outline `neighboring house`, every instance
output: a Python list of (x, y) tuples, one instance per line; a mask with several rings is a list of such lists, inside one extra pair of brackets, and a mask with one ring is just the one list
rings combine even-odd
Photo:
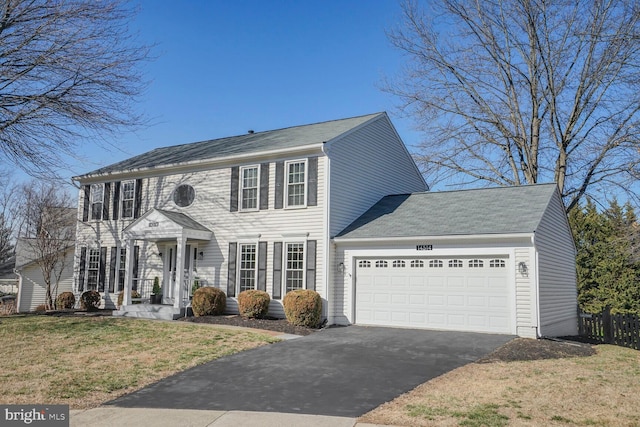
[[(282, 297), (292, 289), (315, 289), (323, 298), (323, 315), (330, 324), (370, 324), (497, 332), (530, 336), (566, 334), (576, 316), (575, 265), (564, 262), (576, 257), (559, 195), (554, 185), (432, 194), (385, 112), (376, 114), (157, 149), (75, 178), (80, 185), (74, 278), (76, 294), (91, 288), (100, 292), (106, 309), (115, 307), (118, 293), (123, 292), (123, 305), (114, 315), (177, 318), (185, 313), (193, 283), (221, 288), (227, 293), (228, 311), (237, 312), (237, 295), (245, 289), (263, 289), (271, 296), (270, 315), (283, 316)], [(511, 191), (507, 193), (484, 193), (503, 200), (495, 209), (512, 209), (509, 198), (516, 204), (525, 199), (530, 203), (522, 210), (524, 227), (512, 230), (484, 229), (492, 220), (485, 211), (483, 191)], [(132, 305), (131, 290), (139, 291), (144, 302), (149, 297), (154, 276), (161, 278), (164, 306)], [(564, 236), (557, 250), (562, 262), (549, 266), (542, 230), (551, 224), (553, 236)], [(451, 226), (429, 229), (423, 225), (432, 222), (432, 196), (438, 199)], [(544, 280), (547, 267), (552, 277), (558, 269), (563, 283)], [(469, 202), (455, 202), (456, 194), (479, 195)], [(493, 270), (486, 274), (472, 274), (467, 270), (486, 266)], [(424, 288), (444, 281), (445, 293)], [(430, 266), (448, 263), (434, 275)], [(556, 293), (545, 294), (547, 286), (557, 286)], [(375, 226), (380, 221), (388, 221), (379, 231)], [(395, 227), (409, 234), (395, 235)], [(476, 311), (483, 311), (482, 319), (476, 319)], [(409, 206), (407, 219), (400, 214)], [(484, 315), (487, 307), (497, 312)], [(544, 195), (532, 198), (529, 192)]]
[(0, 295), (5, 294), (13, 294), (17, 293), (18, 287), (18, 277), (15, 273), (15, 268), (16, 262), (15, 255), (9, 259), (4, 262), (5, 263), (0, 263)]
[[(18, 238), (15, 250), (16, 254), (15, 269), (18, 279), (17, 309), (21, 313), (34, 311), (38, 306), (46, 303), (46, 285), (39, 260), (48, 253), (56, 253), (53, 258), (49, 257), (49, 263), (55, 263), (54, 272), (52, 279), (52, 289), (54, 301), (57, 295), (66, 291), (73, 291), (74, 263), (74, 254), (75, 244), (68, 237), (74, 235), (68, 231), (75, 227), (77, 209), (71, 208), (50, 208), (55, 210), (55, 227), (61, 227), (46, 233), (53, 241), (49, 243), (38, 243), (37, 238)], [(61, 236), (65, 236), (65, 240), (54, 240)], [(59, 273), (59, 279), (55, 278)]]

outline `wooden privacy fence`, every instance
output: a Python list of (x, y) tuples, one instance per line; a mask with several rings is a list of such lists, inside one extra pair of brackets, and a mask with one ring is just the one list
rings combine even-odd
[(640, 316), (632, 314), (611, 314), (610, 308), (606, 308), (603, 312), (598, 314), (586, 313), (579, 310), (579, 334), (583, 336), (598, 342), (618, 345), (640, 350)]

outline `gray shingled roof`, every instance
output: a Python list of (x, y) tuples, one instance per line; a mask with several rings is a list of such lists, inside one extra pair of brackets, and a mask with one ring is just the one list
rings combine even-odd
[(192, 143), (159, 148), (111, 165), (93, 171), (77, 178), (81, 179), (90, 176), (114, 173), (193, 162), (267, 151), (299, 147), (329, 141), (377, 116), (383, 115), (386, 113), (376, 113), (363, 116), (268, 131), (251, 133), (235, 136)]
[(543, 184), (526, 186), (442, 192), (431, 192), (386, 196), (335, 237), (348, 239), (385, 238), (423, 236), (529, 233), (536, 230), (553, 195), (557, 188), (555, 184)]
[(190, 217), (182, 213), (158, 209), (155, 209), (170, 220), (184, 228), (200, 231), (205, 231), (209, 232), (212, 231)]

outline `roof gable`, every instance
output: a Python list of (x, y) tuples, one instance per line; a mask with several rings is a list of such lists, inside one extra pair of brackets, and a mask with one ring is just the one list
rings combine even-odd
[(557, 188), (555, 184), (537, 185), (443, 192), (429, 192), (387, 196), (383, 198), (344, 230), (335, 237), (339, 239), (395, 238), (418, 236), (428, 236), (529, 233), (535, 232)]
[(101, 175), (128, 172), (143, 169), (166, 167), (238, 156), (257, 154), (271, 151), (292, 149), (317, 144), (321, 144), (332, 140), (369, 121), (386, 113), (376, 113), (362, 116), (261, 132), (249, 133), (241, 135), (173, 146), (158, 148), (131, 158), (93, 171), (89, 173), (75, 178), (80, 179)]

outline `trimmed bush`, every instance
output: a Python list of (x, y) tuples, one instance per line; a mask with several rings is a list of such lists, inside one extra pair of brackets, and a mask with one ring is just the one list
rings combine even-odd
[[(124, 296), (124, 291), (121, 291), (118, 295), (117, 301), (117, 305), (118, 307), (122, 306), (122, 304)], [(141, 296), (138, 291), (134, 290), (132, 290), (131, 294), (131, 298), (141, 298)], [(139, 304), (140, 302), (141, 301), (137, 301), (131, 303), (135, 304)]]
[(46, 304), (41, 304), (37, 306), (36, 307), (34, 310), (35, 313), (37, 313), (41, 314), (46, 312)]
[(59, 310), (65, 310), (72, 309), (75, 305), (76, 300), (74, 294), (71, 292), (68, 291), (60, 293), (56, 299), (56, 308)]
[(320, 324), (322, 311), (322, 300), (319, 294), (312, 290), (295, 290), (287, 293), (283, 300), (285, 315), (289, 323), (298, 326), (304, 326), (313, 328), (317, 328)]
[(194, 294), (191, 303), (194, 316), (198, 317), (208, 315), (220, 315), (224, 313), (226, 306), (226, 296), (224, 292), (218, 288), (205, 286), (197, 289)]
[(241, 292), (238, 296), (239, 315), (250, 318), (264, 318), (267, 314), (269, 309), (270, 297), (266, 292), (259, 290), (248, 290)]
[(80, 298), (81, 306), (82, 310), (93, 311), (97, 310), (100, 304), (100, 300), (101, 298), (99, 292), (94, 290), (90, 290), (83, 293)]

